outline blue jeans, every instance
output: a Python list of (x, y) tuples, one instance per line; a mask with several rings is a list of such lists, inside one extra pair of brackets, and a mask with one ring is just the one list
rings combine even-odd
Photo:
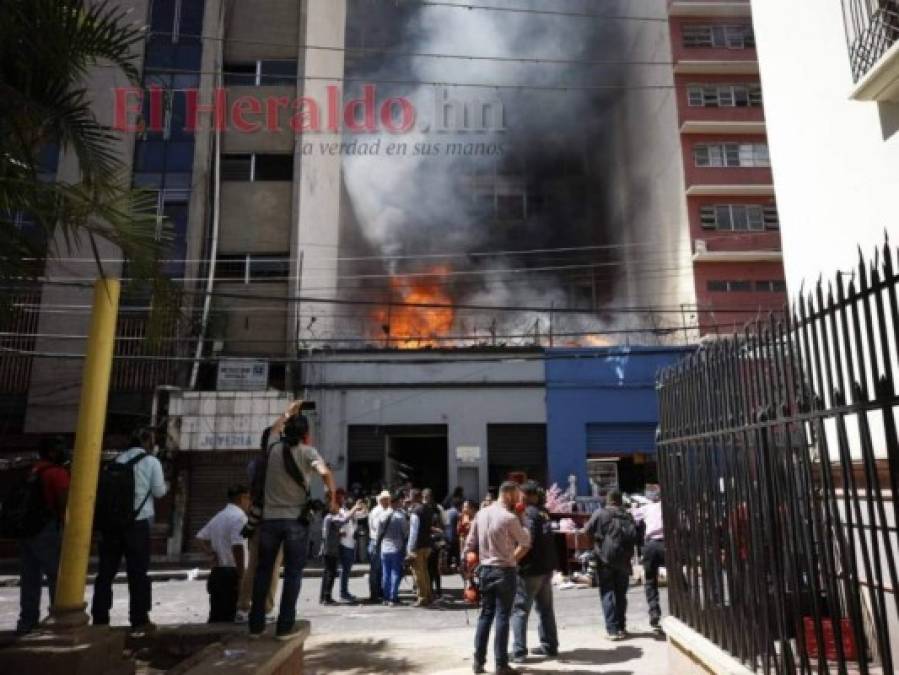
[(516, 656), (526, 656), (528, 651), (526, 638), (528, 618), (532, 607), (535, 603), (539, 620), (538, 625), (538, 636), (542, 647), (549, 652), (557, 652), (559, 647), (557, 628), (554, 612), (551, 574), (532, 576), (518, 577), (517, 588), (512, 615), (513, 646), (512, 653)]
[(376, 542), (369, 542), (368, 551), (370, 568), (369, 577), (369, 586), (370, 600), (374, 602), (384, 599), (384, 594), (382, 588), (382, 569), (380, 553), (377, 549)]
[(252, 604), (249, 619), (249, 626), (251, 633), (262, 633), (265, 627), (265, 604), (275, 562), (279, 548), (283, 545), (284, 577), (279, 614), (276, 627), (279, 632), (290, 631), (296, 620), (296, 605), (301, 587), (303, 570), (306, 563), (308, 540), (308, 527), (294, 519), (278, 519), (274, 520), (263, 520), (259, 527), (259, 557), (253, 584)]
[(382, 553), (380, 562), (382, 571), (381, 585), (383, 591), (384, 599), (391, 602), (398, 602), (398, 596), (400, 584), (403, 576), (403, 566), (405, 555), (403, 551), (398, 551), (391, 553)]
[(627, 592), (629, 585), (629, 572), (602, 565), (598, 572), (598, 584), (602, 602), (607, 634), (612, 635), (625, 630), (626, 624)]
[(340, 595), (341, 599), (349, 599), (351, 596), (349, 592), (349, 581), (356, 552), (354, 547), (352, 548), (340, 545), (340, 554), (339, 554), (341, 570), (340, 585)]
[(60, 553), (61, 539), (61, 527), (54, 518), (37, 534), (31, 538), (20, 540), (20, 615), (16, 629), (21, 632), (28, 632), (37, 627), (40, 617), (40, 601), (43, 577), (47, 578), (51, 606), (54, 597)]
[(496, 668), (508, 666), (508, 645), (511, 613), (516, 589), (516, 568), (507, 567), (481, 566), (479, 577), (479, 586), (481, 598), (481, 608), (476, 631), (474, 660), (476, 664), (484, 666), (485, 662), (491, 627), (495, 619), (496, 629), (494, 640), (494, 655)]

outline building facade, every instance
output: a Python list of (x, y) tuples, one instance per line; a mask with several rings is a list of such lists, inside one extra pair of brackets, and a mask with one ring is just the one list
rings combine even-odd
[[(792, 294), (811, 286), (823, 274), (829, 280), (837, 269), (850, 275), (859, 262), (859, 246), (867, 258), (888, 234), (893, 244), (899, 236), (899, 223), (893, 203), (899, 163), (899, 97), (896, 92), (899, 74), (899, 7), (891, 0), (781, 3), (773, 0), (753, 0), (763, 87), (771, 102), (766, 108), (775, 180), (782, 219), (787, 278)], [(815, 62), (788, 56), (814, 48)]]
[(699, 322), (702, 334), (731, 333), (759, 314), (781, 311), (786, 301), (779, 217), (768, 148), (765, 111), (749, 0), (668, 0), (668, 8), (675, 90), (690, 238), (692, 245), (692, 268)]
[(659, 420), (656, 387), (658, 373), (694, 350), (688, 347), (633, 347), (592, 350), (566, 349), (548, 351), (545, 370), (546, 384), (547, 443), (551, 481), (563, 486), (569, 485), (569, 476), (575, 476), (578, 494), (591, 495), (597, 490), (603, 493), (613, 485), (627, 492), (642, 492), (645, 484), (658, 482), (655, 457), (656, 435)]

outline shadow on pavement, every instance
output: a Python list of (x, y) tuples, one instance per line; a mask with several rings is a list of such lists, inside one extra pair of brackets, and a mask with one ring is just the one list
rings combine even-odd
[(390, 647), (388, 640), (348, 640), (328, 642), (306, 650), (303, 660), (305, 674), (310, 675), (325, 675), (331, 673), (359, 674), (380, 673), (397, 673), (410, 672), (413, 666), (407, 659), (390, 656), (386, 653)]
[(582, 648), (560, 652), (557, 660), (562, 663), (580, 665), (601, 665), (625, 662), (635, 659), (639, 659), (643, 654), (643, 648), (626, 645), (620, 645), (604, 649), (594, 649)]

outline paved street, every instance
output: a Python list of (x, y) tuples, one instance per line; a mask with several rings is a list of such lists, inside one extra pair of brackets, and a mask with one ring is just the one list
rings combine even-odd
[[(312, 621), (312, 636), (307, 644), (306, 671), (313, 674), (413, 673), (456, 674), (471, 672), (471, 653), (476, 612), (451, 602), (445, 609), (387, 608), (376, 606), (348, 606), (320, 607), (317, 602), (320, 579), (305, 579), (300, 602), (300, 617)], [(556, 590), (555, 595), (562, 650), (560, 658), (552, 661), (534, 659), (522, 668), (528, 673), (603, 673), (607, 675), (667, 675), (665, 642), (652, 634), (648, 627), (643, 588), (635, 585), (629, 592), (629, 626), (633, 637), (619, 643), (608, 642), (601, 627), (601, 609), (596, 589)], [(161, 625), (205, 621), (208, 606), (204, 580), (155, 582), (153, 620)], [(1, 588), (0, 593), (0, 630), (14, 628), (18, 607), (18, 588)], [(125, 623), (127, 619), (127, 585), (116, 584), (112, 623)], [(351, 591), (359, 597), (367, 597), (367, 580), (362, 576), (352, 579)], [(444, 577), (444, 585), (457, 598), (462, 587), (457, 577)], [(411, 586), (408, 580), (403, 585), (408, 598)], [(536, 640), (534, 624), (528, 638)]]

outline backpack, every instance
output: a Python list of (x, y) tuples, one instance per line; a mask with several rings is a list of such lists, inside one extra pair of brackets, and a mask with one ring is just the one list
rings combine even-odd
[(124, 463), (115, 460), (107, 464), (100, 474), (95, 509), (95, 526), (97, 530), (107, 532), (124, 530), (134, 522), (138, 514), (151, 496), (150, 489), (138, 508), (134, 508), (135, 489), (134, 466), (147, 457), (148, 453), (141, 453)]
[(629, 565), (630, 560), (633, 555), (634, 547), (638, 541), (638, 534), (636, 524), (632, 517), (627, 513), (618, 509), (610, 509), (608, 512), (610, 517), (601, 533), (602, 537), (599, 548), (601, 561), (608, 565), (621, 567)]
[(14, 486), (0, 505), (0, 536), (13, 539), (26, 539), (37, 535), (55, 515), (51, 508), (45, 502), (43, 489), (42, 474), (48, 467), (43, 467), (39, 470), (30, 470), (27, 475)]

